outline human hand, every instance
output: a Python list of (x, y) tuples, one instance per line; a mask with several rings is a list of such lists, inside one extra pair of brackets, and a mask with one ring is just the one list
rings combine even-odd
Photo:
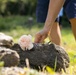
[(47, 38), (48, 34), (47, 30), (43, 29), (42, 30), (36, 33), (34, 42), (37, 43), (41, 43)]

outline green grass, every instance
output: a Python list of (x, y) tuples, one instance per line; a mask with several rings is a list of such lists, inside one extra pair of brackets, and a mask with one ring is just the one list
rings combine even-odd
[(71, 65), (75, 65), (76, 63), (76, 43), (73, 35), (72, 32), (71, 28), (63, 28), (62, 31), (62, 42), (64, 47), (68, 53), (70, 58), (70, 61)]
[[(34, 17), (32, 25), (31, 23), (30, 25), (28, 21), (29, 15), (28, 17), (26, 16), (10, 16), (12, 17), (8, 16), (10, 17), (0, 17), (0, 32), (2, 32), (13, 37), (14, 38), (14, 42), (18, 42), (18, 38), (19, 39), (21, 35), (26, 34), (31, 34), (33, 37), (33, 41), (34, 39), (35, 33), (40, 30), (43, 26), (42, 24), (38, 24), (37, 25), (36, 20)], [(62, 46), (64, 47), (68, 54), (70, 58), (70, 65), (71, 67), (69, 69), (72, 67), (76, 69), (76, 43), (72, 33), (72, 31), (70, 27), (66, 28), (62, 28), (61, 32), (62, 34)], [(76, 73), (76, 70), (75, 71)]]

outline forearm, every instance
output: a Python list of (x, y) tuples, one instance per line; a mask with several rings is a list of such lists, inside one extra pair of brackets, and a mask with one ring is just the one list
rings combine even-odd
[(45, 30), (46, 28), (48, 32), (50, 29), (51, 29), (54, 22), (59, 12), (65, 1), (66, 0), (50, 0), (49, 5), (49, 6), (48, 12), (46, 20), (44, 27)]

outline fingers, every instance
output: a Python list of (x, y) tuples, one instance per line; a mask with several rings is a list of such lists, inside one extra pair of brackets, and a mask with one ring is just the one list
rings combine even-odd
[(39, 35), (38, 37), (38, 34), (35, 38), (34, 42), (37, 43), (41, 43), (45, 40), (46, 36)]
[(34, 42), (37, 43), (39, 43), (41, 38), (38, 34), (37, 36), (36, 34)]
[(34, 42), (37, 43), (42, 43), (45, 39), (47, 36), (47, 35), (44, 30), (42, 30), (40, 31), (36, 34)]
[(41, 43), (45, 40), (46, 36), (42, 36), (39, 42), (40, 43)]

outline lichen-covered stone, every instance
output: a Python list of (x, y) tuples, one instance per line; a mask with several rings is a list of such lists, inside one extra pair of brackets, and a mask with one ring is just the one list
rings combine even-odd
[(69, 57), (65, 50), (59, 46), (55, 44), (51, 43), (43, 44), (37, 43), (33, 43), (34, 46), (33, 47), (31, 50), (22, 50), (18, 44), (14, 44), (14, 46), (13, 43), (14, 43), (12, 37), (4, 34), (2, 33), (0, 33), (0, 61), (4, 61), (5, 64), (3, 65), (6, 67), (15, 66), (19, 65), (20, 67), (23, 66), (23, 67), (28, 65), (27, 64), (25, 61), (27, 58), (28, 60), (29, 65), (31, 68), (40, 69), (38, 68), (43, 68), (44, 66), (48, 66), (54, 69), (56, 70), (54, 71), (61, 71), (62, 68), (65, 72), (66, 70), (66, 69), (69, 65)]
[(54, 70), (59, 71), (62, 69), (65, 71), (66, 69), (69, 65), (69, 59), (68, 55), (64, 49), (59, 46), (55, 44), (40, 44), (36, 43), (38, 44), (34, 43), (34, 46), (30, 51), (28, 50), (23, 51), (18, 44), (16, 44), (10, 49), (12, 49), (18, 52), (18, 53), (20, 57), (20, 66), (25, 66), (26, 65), (25, 60), (26, 58), (27, 60), (28, 58), (30, 67), (37, 69), (38, 67), (42, 67), (41, 68), (45, 66), (49, 66), (54, 69), (56, 65), (56, 69)]
[(3, 47), (0, 47), (0, 61), (3, 61), (4, 63), (5, 68), (6, 67), (17, 66), (19, 63), (19, 56), (17, 52), (13, 50)]
[(10, 47), (13, 46), (14, 42), (13, 43), (13, 38), (12, 37), (7, 35), (3, 33), (0, 33), (0, 46)]

